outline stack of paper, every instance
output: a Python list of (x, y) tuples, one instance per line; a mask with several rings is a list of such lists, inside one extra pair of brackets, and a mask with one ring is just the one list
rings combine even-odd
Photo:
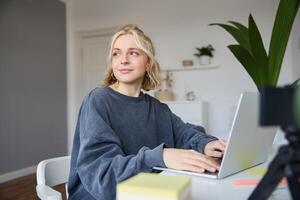
[(141, 173), (122, 182), (117, 185), (117, 200), (189, 200), (191, 196), (191, 177), (176, 176), (164, 175), (145, 173)]

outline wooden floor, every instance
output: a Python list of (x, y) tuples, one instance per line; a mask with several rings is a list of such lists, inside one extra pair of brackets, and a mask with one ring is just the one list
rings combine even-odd
[[(26, 176), (13, 180), (0, 184), (0, 200), (38, 200), (39, 198), (37, 197), (35, 188), (36, 186), (36, 176), (37, 175), (34, 174)], [(62, 185), (56, 186), (53, 188), (63, 194), (63, 199), (67, 199), (65, 197), (65, 187), (63, 183)]]

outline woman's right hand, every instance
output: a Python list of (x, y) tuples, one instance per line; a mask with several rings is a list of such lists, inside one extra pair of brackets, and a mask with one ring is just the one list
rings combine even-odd
[(202, 154), (194, 150), (179, 149), (171, 148), (164, 148), (163, 151), (163, 158), (165, 165), (169, 168), (175, 169), (178, 170), (183, 170), (195, 172), (202, 173), (206, 170), (210, 172), (214, 172), (218, 171), (220, 166), (218, 162), (214, 159), (208, 156)]

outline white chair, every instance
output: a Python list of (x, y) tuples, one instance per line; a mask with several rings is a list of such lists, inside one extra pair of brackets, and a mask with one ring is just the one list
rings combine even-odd
[[(63, 199), (61, 193), (51, 188), (53, 186), (58, 185), (63, 183), (67, 183), (69, 174), (70, 166), (70, 156), (63, 156), (65, 157), (60, 157), (44, 160), (42, 161), (38, 164), (36, 173), (37, 179), (37, 184), (36, 189), (37, 195), (40, 199), (45, 200), (59, 200)], [(66, 194), (68, 198), (67, 188), (67, 184), (66, 186)]]

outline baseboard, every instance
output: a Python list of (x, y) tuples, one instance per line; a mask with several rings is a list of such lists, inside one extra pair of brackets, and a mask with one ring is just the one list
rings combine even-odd
[(22, 169), (7, 173), (0, 175), (0, 184), (17, 178), (31, 174), (36, 172), (36, 166), (33, 166), (25, 168)]

